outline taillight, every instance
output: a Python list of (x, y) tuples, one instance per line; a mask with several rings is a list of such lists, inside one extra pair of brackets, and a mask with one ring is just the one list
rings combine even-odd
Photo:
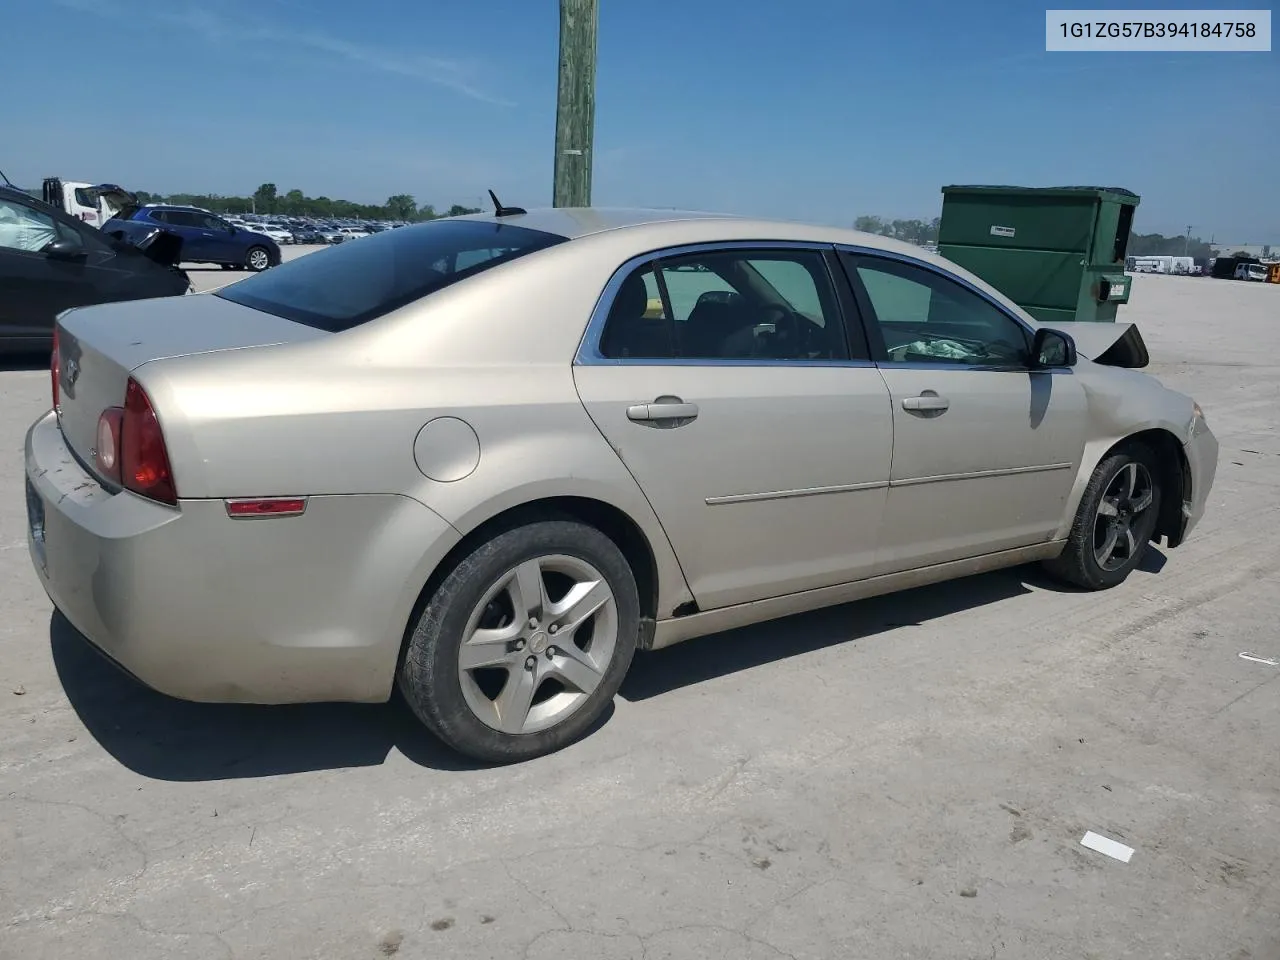
[(53, 335), (51, 359), (52, 407), (55, 411), (58, 409), (60, 400), (60, 390), (59, 386), (60, 372), (59, 338), (58, 329), (56, 323), (55, 324)]
[(103, 411), (98, 421), (96, 443), (94, 450), (97, 465), (101, 474), (117, 483), (121, 482), (120, 457), (121, 450), (120, 441), (124, 411), (123, 407), (112, 407)]
[(130, 378), (127, 385), (125, 402), (119, 432), (119, 459), (120, 482), (125, 488), (150, 499), (173, 505), (177, 503), (176, 491), (164, 437), (148, 395), (136, 380)]

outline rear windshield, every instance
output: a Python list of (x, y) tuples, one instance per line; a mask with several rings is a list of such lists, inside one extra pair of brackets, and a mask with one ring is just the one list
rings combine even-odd
[(368, 322), (449, 285), (490, 268), (565, 241), (566, 237), (492, 221), (440, 220), (399, 230), (375, 233), (356, 243), (344, 244), (303, 256), (219, 290), (216, 296), (302, 324), (331, 332), (340, 332)]

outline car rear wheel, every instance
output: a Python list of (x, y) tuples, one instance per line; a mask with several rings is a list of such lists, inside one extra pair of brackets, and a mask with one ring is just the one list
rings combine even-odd
[(261, 272), (267, 269), (270, 265), (270, 257), (268, 251), (264, 248), (260, 246), (254, 246), (249, 249), (246, 254), (246, 267), (250, 270), (256, 272)]
[(415, 624), (398, 678), (399, 688), (415, 713), (434, 734), (456, 751), (487, 762), (516, 762), (556, 751), (583, 736), (611, 702), (631, 662), (639, 629), (639, 600), (633, 572), (619, 548), (599, 530), (573, 520), (535, 522), (503, 532), (474, 548), (440, 583)]
[(1161, 493), (1153, 456), (1145, 447), (1136, 446), (1110, 455), (1097, 467), (1083, 495), (1063, 554), (1045, 564), (1050, 573), (1066, 583), (1088, 590), (1106, 589), (1122, 583), (1141, 561), (1155, 532), (1161, 504)]

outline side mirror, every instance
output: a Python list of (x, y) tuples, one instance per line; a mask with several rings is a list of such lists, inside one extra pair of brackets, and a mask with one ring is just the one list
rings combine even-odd
[(1075, 342), (1071, 336), (1061, 331), (1047, 328), (1038, 328), (1034, 336), (1032, 350), (1033, 363), (1036, 368), (1069, 367), (1076, 365), (1078, 357)]
[(59, 237), (44, 247), (43, 252), (52, 259), (68, 261), (84, 260), (88, 254), (81, 243), (64, 237)]

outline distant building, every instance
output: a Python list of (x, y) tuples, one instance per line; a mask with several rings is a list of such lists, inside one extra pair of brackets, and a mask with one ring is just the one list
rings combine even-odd
[(1215, 256), (1229, 256), (1238, 252), (1242, 252), (1246, 255), (1260, 259), (1270, 258), (1274, 252), (1280, 252), (1280, 247), (1273, 249), (1272, 245), (1262, 244), (1241, 244), (1219, 243), (1215, 242), (1211, 248)]

